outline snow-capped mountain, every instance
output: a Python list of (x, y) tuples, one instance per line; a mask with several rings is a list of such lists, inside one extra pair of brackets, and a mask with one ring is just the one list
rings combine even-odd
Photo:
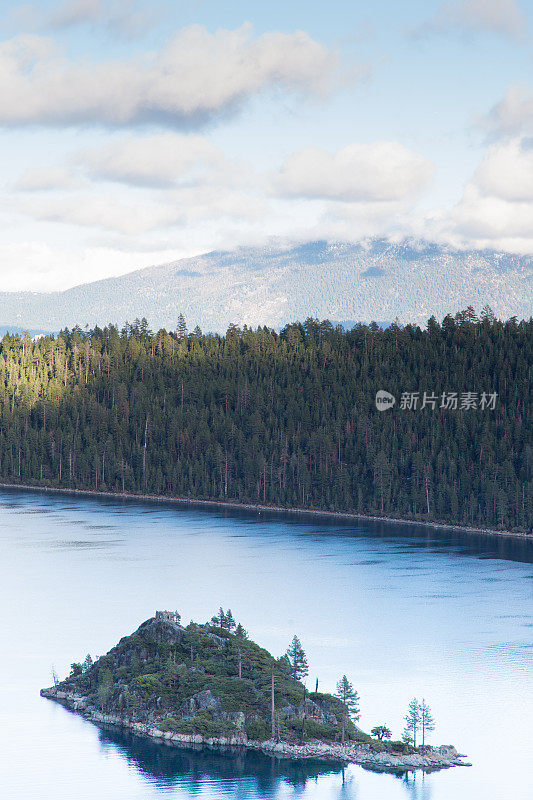
[(438, 318), (471, 305), (478, 311), (487, 303), (501, 319), (513, 316), (528, 318), (533, 312), (533, 257), (490, 251), (465, 251), (427, 242), (405, 241), (398, 243), (375, 239), (361, 243), (311, 242), (289, 247), (274, 246), (238, 249), (230, 252), (214, 252), (132, 272), (123, 276), (81, 285), (62, 292), (42, 293), (0, 293), (0, 321), (1, 325), (53, 330), (68, 326), (131, 322), (137, 317), (147, 317), (152, 328), (174, 328), (180, 311), (184, 314), (190, 329), (198, 323), (203, 330), (224, 331), (230, 323), (280, 327), (287, 322), (311, 316), (339, 321), (390, 321), (398, 317), (401, 322), (424, 323), (432, 313)]

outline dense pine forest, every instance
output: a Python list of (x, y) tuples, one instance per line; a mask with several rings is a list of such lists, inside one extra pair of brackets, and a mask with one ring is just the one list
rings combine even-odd
[[(438, 322), (432, 317), (426, 327), (358, 325), (351, 330), (313, 319), (288, 325), (281, 331), (230, 326), (226, 335), (189, 333), (182, 316), (175, 332), (151, 332), (145, 319), (119, 329), (114, 326), (85, 331), (80, 328), (32, 341), (28, 335), (5, 336), (0, 345), (0, 477), (3, 482), (222, 500), (354, 512), (532, 532), (533, 528), (533, 453), (531, 393), (533, 365), (533, 320), (498, 322), (487, 308), (479, 319), (471, 308)], [(377, 390), (388, 390), (397, 400), (393, 407), (380, 412), (374, 403)]]

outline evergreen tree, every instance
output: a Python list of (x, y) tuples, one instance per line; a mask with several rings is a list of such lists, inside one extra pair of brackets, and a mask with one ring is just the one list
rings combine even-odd
[(84, 672), (88, 670), (93, 664), (94, 663), (92, 658), (90, 654), (87, 654), (87, 655), (82, 665), (82, 668)]
[(416, 747), (416, 739), (421, 723), (421, 708), (417, 699), (413, 698), (410, 702), (408, 708), (408, 712), (405, 717), (404, 740), (412, 742), (414, 747)]
[[(358, 694), (354, 689), (352, 683), (348, 680), (346, 675), (343, 675), (341, 679), (337, 682), (336, 689), (336, 695), (342, 702), (346, 709), (347, 715), (355, 721), (359, 719), (360, 715), (359, 702), (359, 698)], [(344, 717), (342, 719), (342, 745), (345, 741), (345, 727), (346, 721)]]
[(392, 735), (391, 730), (385, 725), (379, 725), (371, 729), (371, 734), (377, 738), (380, 741), (391, 739)]
[(223, 627), (230, 633), (235, 629), (236, 625), (234, 618), (230, 609), (229, 608), (224, 617), (224, 623)]
[(291, 673), (295, 683), (307, 677), (309, 671), (308, 664), (305, 652), (298, 637), (295, 634), (291, 643), (286, 652), (286, 656), (290, 665)]
[(235, 629), (235, 636), (238, 638), (243, 639), (247, 639), (248, 637), (248, 633), (241, 623), (238, 623)]
[(434, 730), (435, 726), (434, 719), (432, 715), (430, 707), (426, 703), (424, 699), (423, 699), (420, 705), (420, 725), (422, 737), (422, 745), (425, 745), (426, 741), (426, 735)]
[(110, 669), (104, 668), (99, 671), (97, 692), (98, 702), (101, 710), (105, 711), (108, 703), (112, 695), (114, 686), (113, 675)]
[(211, 622), (219, 628), (224, 628), (226, 623), (226, 613), (221, 605), (218, 610), (218, 614), (211, 618)]
[(184, 315), (180, 313), (178, 318), (177, 331), (178, 339), (182, 340), (186, 338), (188, 333), (186, 322)]

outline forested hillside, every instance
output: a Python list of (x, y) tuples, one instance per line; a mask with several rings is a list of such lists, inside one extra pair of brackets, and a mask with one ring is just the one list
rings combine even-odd
[[(9, 482), (144, 493), (346, 511), (530, 531), (533, 527), (533, 456), (531, 390), (533, 374), (533, 320), (498, 322), (488, 310), (478, 320), (471, 308), (439, 323), (432, 317), (426, 328), (360, 325), (348, 331), (311, 319), (286, 326), (279, 334), (271, 330), (230, 327), (225, 336), (188, 332), (183, 318), (176, 332), (151, 332), (145, 320), (120, 330), (114, 327), (83, 332), (79, 328), (33, 342), (27, 337), (5, 336), (0, 344), (0, 478)], [(396, 396), (396, 404), (387, 411), (376, 410), (376, 391), (385, 390)], [(404, 393), (420, 393), (416, 409), (408, 407)], [(448, 396), (457, 392), (457, 409)]]

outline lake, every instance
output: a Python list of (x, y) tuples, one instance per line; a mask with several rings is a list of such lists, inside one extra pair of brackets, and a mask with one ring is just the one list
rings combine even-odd
[[(439, 531), (409, 525), (332, 521), (308, 516), (261, 514), (13, 490), (0, 492), (0, 598), (3, 656), (0, 662), (0, 738), (2, 797), (8, 800), (65, 800), (235, 798), (329, 800), (344, 798), (363, 800), (531, 800), (533, 781), (533, 567), (533, 543)], [(344, 672), (360, 693), (363, 730), (385, 722), (399, 739), (409, 699), (416, 696), (429, 702), (437, 724), (431, 742), (456, 745), (474, 765), (430, 774), (380, 775), (352, 765), (343, 772), (333, 764), (278, 762), (254, 753), (223, 756), (215, 752), (170, 749), (115, 732), (106, 732), (38, 695), (41, 687), (52, 684), (52, 666), (64, 678), (72, 662), (104, 653), (158, 609), (179, 609), (184, 622), (209, 620), (220, 605), (229, 608), (257, 642), (281, 656), (295, 632), (304, 644), (310, 667), (308, 687), (330, 692)]]

